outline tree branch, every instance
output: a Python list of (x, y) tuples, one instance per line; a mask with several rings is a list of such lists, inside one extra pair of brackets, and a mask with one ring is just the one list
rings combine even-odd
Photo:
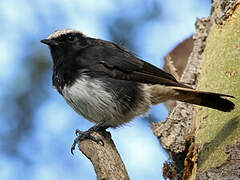
[[(180, 179), (182, 176), (184, 165), (184, 160), (187, 154), (189, 145), (191, 144), (192, 130), (192, 124), (194, 113), (193, 115), (194, 110), (194, 106), (190, 104), (179, 102), (177, 104), (173, 109), (167, 118), (162, 122), (152, 124), (153, 133), (157, 136), (162, 146), (166, 150), (173, 161)], [(180, 80), (180, 81), (188, 84), (195, 88), (196, 88), (198, 80), (200, 74), (202, 59), (202, 54), (205, 48), (206, 44), (206, 40), (211, 24), (209, 18), (203, 18), (197, 20), (196, 25), (196, 32), (193, 36), (194, 43), (193, 50), (188, 60), (188, 62)]]
[(100, 142), (99, 144), (90, 140), (87, 139), (83, 141), (79, 144), (79, 149), (92, 163), (94, 167), (97, 177), (98, 180), (110, 180), (108, 179), (115, 180), (129, 180), (128, 174), (114, 143), (112, 139), (111, 140), (111, 135), (110, 133), (105, 131), (102, 135), (96, 133), (92, 133), (93, 136), (101, 139), (104, 143), (104, 145), (103, 146)]

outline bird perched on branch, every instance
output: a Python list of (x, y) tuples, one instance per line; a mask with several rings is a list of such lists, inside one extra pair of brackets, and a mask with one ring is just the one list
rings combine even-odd
[(128, 122), (138, 116), (143, 115), (148, 112), (151, 106), (169, 100), (176, 100), (211, 108), (226, 112), (231, 111), (234, 107), (234, 103), (224, 97), (234, 98), (229, 95), (195, 90), (190, 87), (179, 82), (170, 74), (140, 59), (126, 49), (114, 43), (94, 38), (89, 37), (78, 31), (70, 29), (57, 30), (46, 39), (40, 41), (49, 46), (53, 60), (53, 74), (52, 79), (53, 85), (71, 107), (79, 114), (88, 120), (95, 123), (93, 127), (86, 131), (76, 130), (77, 137), (74, 142), (70, 152), (73, 152), (75, 145), (84, 139), (88, 138), (98, 142), (102, 141), (90, 135), (94, 131), (101, 131), (110, 127), (116, 127)]

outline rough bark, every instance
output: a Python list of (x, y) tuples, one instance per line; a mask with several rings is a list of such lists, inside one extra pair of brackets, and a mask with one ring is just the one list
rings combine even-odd
[(128, 174), (114, 143), (109, 132), (106, 132), (102, 135), (95, 133), (91, 135), (102, 139), (104, 143), (104, 145), (100, 144), (102, 143), (97, 143), (87, 139), (83, 141), (79, 144), (79, 149), (92, 163), (94, 167), (97, 177), (98, 180), (129, 180)]
[[(196, 107), (182, 103), (178, 103), (164, 122), (153, 124), (153, 132), (158, 137), (160, 142), (173, 159), (172, 163), (175, 168), (175, 171), (169, 168), (165, 168), (164, 171), (169, 170), (174, 174), (170, 174), (168, 178), (173, 179), (240, 179), (240, 172), (239, 170), (240, 164), (239, 154), (240, 128), (240, 68), (240, 10), (239, 1), (235, 0), (214, 0), (212, 3), (212, 12), (210, 17), (197, 20), (196, 27), (196, 32), (193, 37), (194, 41), (193, 51), (189, 59), (185, 70), (180, 80), (186, 82), (197, 89), (234, 95), (237, 99), (233, 100), (236, 105), (235, 110), (230, 113), (226, 113), (207, 108)], [(167, 171), (163, 174), (169, 174)]]
[(238, 167), (240, 166), (239, 152), (240, 130), (240, 66), (240, 1), (215, 0), (213, 3), (213, 9), (211, 19), (213, 25), (207, 40), (207, 45), (203, 57), (203, 63), (201, 75), (198, 87), (204, 89), (233, 95), (237, 98), (233, 100), (236, 106), (234, 111), (230, 113), (223, 113), (207, 109), (198, 108), (196, 114), (196, 125), (195, 142), (198, 153), (198, 160), (194, 170), (196, 173), (196, 179), (240, 179), (240, 172)]
[[(178, 176), (182, 176), (184, 167), (184, 160), (186, 156), (188, 148), (191, 143), (192, 131), (192, 125), (191, 127), (193, 117), (194, 105), (178, 102), (177, 104), (168, 117), (162, 122), (152, 124), (153, 133), (157, 136), (163, 148), (167, 151), (174, 162)], [(197, 20), (196, 25), (196, 32), (193, 36), (194, 43), (193, 50), (190, 56), (186, 67), (180, 80), (181, 81), (192, 86), (192, 87), (196, 88), (201, 68), (202, 58), (202, 54), (204, 50), (206, 43), (206, 39), (209, 31), (210, 23), (209, 18), (203, 18)]]

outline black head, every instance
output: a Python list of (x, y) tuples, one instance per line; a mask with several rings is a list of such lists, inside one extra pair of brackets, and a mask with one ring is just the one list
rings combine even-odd
[(66, 29), (62, 30), (58, 30), (53, 33), (46, 39), (41, 40), (42, 43), (47, 44), (50, 48), (54, 63), (60, 63), (57, 61), (60, 61), (69, 56), (71, 56), (80, 50), (87, 47), (90, 43), (89, 39), (91, 39), (79, 31), (78, 31), (71, 29)]

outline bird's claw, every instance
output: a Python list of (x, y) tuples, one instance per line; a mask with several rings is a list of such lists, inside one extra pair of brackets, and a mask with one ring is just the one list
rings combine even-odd
[(102, 139), (92, 136), (91, 133), (94, 132), (90, 129), (86, 131), (81, 131), (78, 129), (76, 129), (75, 133), (77, 137), (75, 138), (73, 143), (71, 147), (71, 151), (72, 155), (74, 155), (73, 151), (75, 150), (76, 145), (80, 143), (82, 141), (86, 139), (89, 139), (99, 144), (102, 144), (104, 147), (104, 143)]

